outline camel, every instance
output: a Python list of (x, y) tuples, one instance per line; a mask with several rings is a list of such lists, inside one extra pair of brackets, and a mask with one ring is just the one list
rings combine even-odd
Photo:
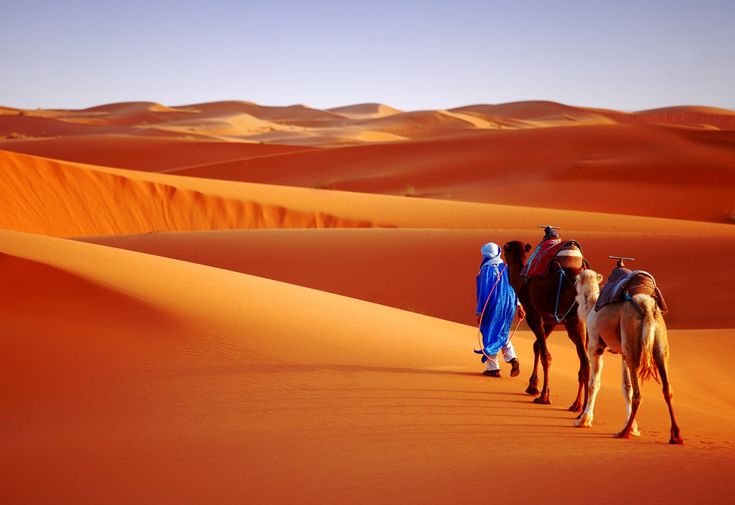
[[(579, 413), (586, 402), (589, 373), (589, 363), (585, 347), (584, 326), (573, 309), (576, 292), (572, 281), (580, 270), (564, 269), (564, 279), (557, 275), (550, 274), (544, 277), (533, 277), (526, 281), (522, 278), (521, 273), (526, 261), (526, 255), (531, 250), (531, 246), (520, 241), (510, 241), (503, 246), (504, 257), (508, 267), (510, 281), (526, 311), (526, 321), (536, 338), (533, 345), (534, 353), (534, 365), (526, 393), (539, 396), (532, 401), (539, 404), (551, 404), (549, 378), (551, 358), (546, 341), (549, 335), (558, 324), (563, 324), (570, 339), (575, 345), (579, 359), (578, 386), (577, 396), (568, 410)], [(538, 389), (538, 368), (539, 358), (543, 368), (543, 385), (541, 390)], [(564, 315), (560, 323), (557, 319), (557, 310)]]
[(675, 420), (672, 404), (672, 390), (669, 380), (668, 362), (669, 352), (666, 325), (654, 298), (646, 294), (635, 294), (629, 300), (606, 305), (595, 312), (595, 305), (599, 297), (602, 276), (591, 270), (587, 270), (578, 274), (575, 281), (579, 318), (585, 322), (588, 336), (587, 349), (591, 370), (588, 401), (582, 414), (574, 423), (576, 427), (590, 427), (593, 421), (595, 401), (600, 387), (600, 378), (603, 365), (602, 355), (606, 349), (622, 355), (623, 394), (626, 402), (626, 425), (614, 436), (626, 439), (639, 434), (635, 418), (641, 402), (640, 381), (652, 378), (658, 382), (660, 376), (663, 387), (663, 393), (671, 418), (670, 444), (684, 444), (681, 432)]

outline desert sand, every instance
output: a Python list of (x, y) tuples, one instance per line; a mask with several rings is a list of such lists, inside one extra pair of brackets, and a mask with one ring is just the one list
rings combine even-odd
[[(489, 503), (623, 503), (719, 503), (730, 494), (729, 471), (735, 462), (732, 394), (735, 327), (732, 256), (735, 251), (735, 112), (703, 106), (685, 106), (629, 113), (536, 101), (429, 111), (402, 111), (377, 102), (320, 110), (305, 106), (269, 107), (244, 101), (173, 106), (135, 101), (80, 110), (0, 110), (0, 284), (4, 382), (2, 492), (4, 503)], [(631, 266), (653, 272), (668, 301), (674, 403), (686, 445), (668, 446), (668, 414), (658, 384), (646, 383), (638, 419), (642, 435), (629, 441), (611, 438), (624, 422), (619, 356), (608, 354), (593, 428), (575, 429), (567, 407), (576, 391), (577, 355), (561, 329), (552, 334), (552, 405), (535, 405), (524, 391), (530, 370), (533, 337), (523, 324), (513, 338), (521, 363), (521, 377), (496, 379), (481, 376), (474, 319), (474, 281), (482, 243), (517, 239), (536, 244), (539, 223), (560, 225), (563, 237), (579, 240), (592, 267), (606, 275), (612, 266), (609, 253), (637, 257)]]

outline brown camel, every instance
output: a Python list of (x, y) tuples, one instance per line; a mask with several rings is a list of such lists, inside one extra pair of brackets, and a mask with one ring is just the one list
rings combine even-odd
[(596, 398), (600, 385), (600, 377), (603, 364), (602, 357), (605, 350), (622, 354), (623, 393), (626, 401), (627, 418), (625, 426), (615, 437), (626, 438), (639, 434), (635, 419), (640, 403), (640, 381), (660, 376), (663, 387), (663, 393), (671, 418), (670, 444), (684, 444), (680, 430), (675, 420), (672, 404), (672, 389), (669, 381), (668, 362), (669, 352), (666, 325), (654, 298), (645, 294), (635, 294), (629, 300), (605, 305), (598, 311), (594, 310), (600, 291), (602, 276), (591, 270), (585, 270), (576, 277), (576, 286), (579, 317), (586, 322), (588, 337), (587, 349), (591, 367), (591, 375), (589, 385), (589, 399), (582, 414), (574, 423), (579, 427), (589, 427), (592, 423)]
[[(589, 363), (585, 348), (585, 337), (584, 326), (574, 309), (576, 292), (573, 281), (580, 270), (565, 268), (563, 276), (558, 273), (561, 267), (553, 261), (549, 275), (541, 277), (532, 277), (525, 281), (520, 274), (526, 262), (526, 256), (531, 248), (530, 244), (524, 244), (519, 241), (510, 241), (503, 246), (505, 260), (508, 266), (510, 281), (526, 311), (526, 321), (536, 338), (533, 345), (534, 353), (534, 365), (526, 393), (539, 396), (532, 401), (542, 404), (551, 404), (550, 394), (549, 375), (551, 356), (547, 347), (547, 338), (558, 324), (563, 324), (576, 348), (580, 364), (578, 375), (578, 389), (576, 398), (568, 409), (579, 413), (586, 402), (589, 373)], [(543, 385), (540, 392), (538, 388), (538, 363), (540, 358), (543, 369)]]

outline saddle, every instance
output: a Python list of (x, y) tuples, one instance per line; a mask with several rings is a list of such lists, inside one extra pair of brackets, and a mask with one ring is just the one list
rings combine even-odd
[(623, 267), (619, 267), (612, 270), (607, 282), (603, 287), (595, 306), (595, 311), (599, 311), (603, 307), (609, 304), (622, 302), (637, 294), (645, 294), (654, 298), (660, 310), (664, 315), (668, 310), (665, 301), (661, 292), (657, 286), (654, 278), (650, 273), (640, 270), (633, 271)]
[(556, 260), (560, 267), (578, 270), (589, 267), (583, 256), (580, 244), (573, 240), (562, 241), (552, 240), (548, 240), (539, 244), (536, 250), (525, 267), (522, 274), (526, 279), (536, 276), (546, 276), (549, 272), (551, 264)]

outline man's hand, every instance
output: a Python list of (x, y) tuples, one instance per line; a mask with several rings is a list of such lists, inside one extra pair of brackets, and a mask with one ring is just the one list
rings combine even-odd
[(521, 320), (525, 319), (526, 315), (526, 312), (522, 305), (519, 305), (517, 311), (519, 320)]

